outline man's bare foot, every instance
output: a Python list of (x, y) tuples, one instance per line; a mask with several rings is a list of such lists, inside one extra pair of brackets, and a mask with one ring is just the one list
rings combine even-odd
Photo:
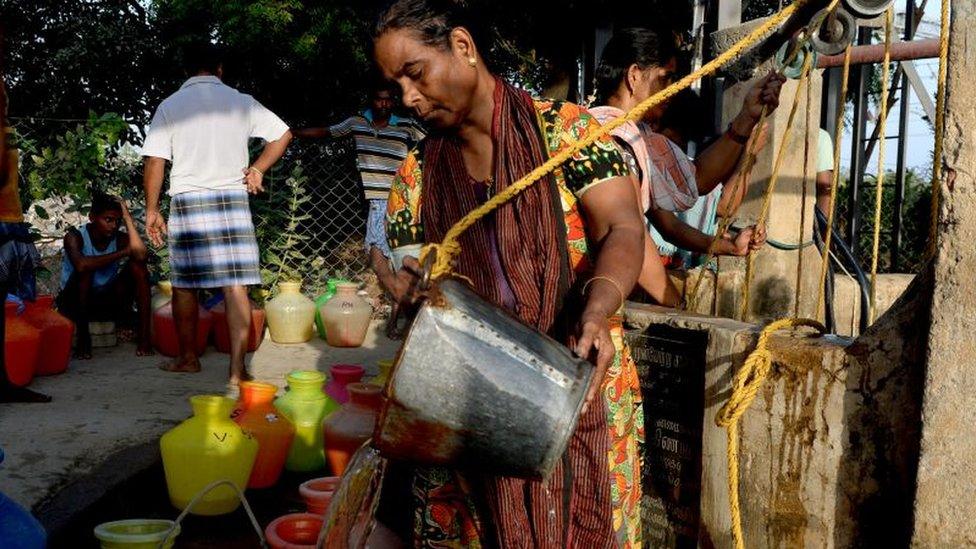
[(403, 339), (404, 335), (403, 331), (399, 329), (397, 319), (394, 317), (389, 320), (386, 325), (385, 330), (385, 334), (389, 339), (394, 340), (398, 340)]
[(92, 351), (90, 346), (85, 346), (77, 345), (73, 353), (73, 357), (77, 360), (90, 360), (92, 357)]
[(155, 353), (149, 337), (145, 335), (140, 334), (138, 338), (137, 348), (136, 352), (136, 356), (142, 357), (145, 356), (151, 356), (155, 355)]
[(179, 358), (163, 362), (157, 367), (164, 371), (176, 373), (200, 373), (201, 367), (199, 360), (195, 357), (191, 359), (183, 359)]
[(129, 328), (119, 328), (116, 333), (118, 341), (122, 343), (126, 343), (131, 342), (136, 340), (136, 330)]
[(51, 402), (52, 398), (50, 396), (24, 388), (15, 386), (8, 384), (2, 384), (0, 387), (0, 403), (46, 403)]
[(245, 369), (239, 372), (235, 371), (232, 369), (230, 374), (229, 381), (229, 385), (239, 385), (240, 382), (246, 381), (250, 381), (254, 379), (252, 375)]

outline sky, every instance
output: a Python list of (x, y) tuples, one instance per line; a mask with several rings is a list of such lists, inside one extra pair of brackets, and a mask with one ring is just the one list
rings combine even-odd
[[(924, 111), (917, 98), (912, 95), (907, 131), (906, 164), (925, 174), (931, 169), (934, 136), (931, 124), (924, 119)], [(939, 37), (940, 14), (941, 7), (939, 0), (929, 0), (926, 6), (922, 22), (915, 37), (920, 39)], [(914, 62), (917, 70), (934, 102), (937, 87), (938, 59), (927, 59)], [(848, 131), (843, 141), (841, 162), (847, 172), (850, 165), (851, 139)], [(896, 166), (896, 143), (892, 138), (888, 143), (885, 166), (889, 170), (894, 170)], [(886, 127), (888, 136), (896, 136), (898, 132), (898, 118), (899, 108), (897, 105), (889, 115), (888, 123)], [(878, 155), (876, 146), (873, 157), (867, 162), (866, 169), (867, 173), (874, 174), (878, 172)], [(897, 14), (904, 14), (904, 3), (896, 1), (896, 21), (902, 19)], [(868, 121), (868, 133), (872, 132), (874, 125), (873, 120)], [(870, 104), (869, 111), (876, 115), (876, 107)], [(896, 31), (895, 40), (900, 35), (901, 31)]]

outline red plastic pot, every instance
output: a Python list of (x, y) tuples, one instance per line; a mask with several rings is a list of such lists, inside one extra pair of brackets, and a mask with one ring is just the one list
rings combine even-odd
[[(221, 302), (210, 310), (213, 315), (214, 343), (217, 350), (222, 353), (230, 353), (230, 342), (225, 303)], [(265, 313), (263, 309), (255, 308), (253, 304), (251, 306), (251, 322), (248, 343), (247, 352), (255, 352), (262, 342), (265, 328)]]
[[(153, 312), (153, 330), (152, 337), (153, 345), (160, 354), (173, 358), (179, 354), (179, 346), (171, 302), (159, 308)], [(198, 356), (202, 355), (205, 351), (209, 333), (212, 325), (213, 315), (200, 306), (197, 326), (196, 345), (195, 351)]]
[(273, 549), (314, 549), (323, 524), (323, 517), (308, 513), (296, 513), (282, 516), (271, 522), (264, 531), (269, 546)]
[(5, 303), (5, 336), (4, 340), (5, 364), (6, 371), (9, 382), (17, 386), (26, 386), (31, 382), (35, 374), (41, 339), (41, 332), (16, 313), (17, 305), (13, 303)]
[(72, 321), (53, 310), (54, 296), (46, 295), (41, 295), (34, 303), (28, 302), (23, 319), (40, 331), (42, 344), (39, 348), (35, 374), (40, 376), (60, 374), (67, 370), (71, 355), (71, 349), (75, 326)]

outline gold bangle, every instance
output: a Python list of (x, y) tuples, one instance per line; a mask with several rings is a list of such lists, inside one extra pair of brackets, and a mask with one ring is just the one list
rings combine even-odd
[(588, 280), (584, 285), (581, 293), (585, 296), (588, 288), (592, 283), (598, 280), (603, 280), (611, 283), (616, 290), (617, 290), (620, 297), (620, 305), (614, 314), (619, 313), (623, 308), (626, 301), (626, 297), (619, 283), (615, 280), (606, 276), (595, 276)]
[(261, 175), (262, 177), (265, 175), (263, 171), (253, 166), (250, 166), (249, 169), (254, 171)]

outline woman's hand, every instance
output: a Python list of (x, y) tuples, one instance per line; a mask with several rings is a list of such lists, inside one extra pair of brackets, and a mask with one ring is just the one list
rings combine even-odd
[(734, 131), (741, 136), (749, 135), (761, 117), (764, 109), (768, 115), (779, 106), (779, 98), (782, 86), (787, 78), (777, 73), (771, 73), (751, 87), (744, 100), (742, 108), (732, 123)]
[(753, 233), (749, 246), (751, 252), (757, 251), (765, 245), (767, 239), (767, 235), (765, 225), (752, 225)]
[(609, 321), (605, 314), (587, 311), (582, 314), (577, 333), (577, 342), (574, 348), (575, 355), (590, 361), (596, 366), (590, 386), (584, 401), (584, 410), (599, 393), (602, 387), (605, 374), (613, 360), (616, 352), (610, 333)]
[(410, 257), (406, 257), (403, 261), (402, 268), (396, 272), (391, 282), (391, 286), (390, 291), (397, 302), (406, 305), (412, 305), (420, 298), (422, 293), (419, 289), (423, 271), (417, 259)]
[(766, 241), (766, 231), (764, 225), (753, 225), (743, 229), (736, 235), (726, 233), (723, 238), (726, 242), (726, 249), (722, 255), (738, 256), (742, 257), (747, 255), (762, 248)]

